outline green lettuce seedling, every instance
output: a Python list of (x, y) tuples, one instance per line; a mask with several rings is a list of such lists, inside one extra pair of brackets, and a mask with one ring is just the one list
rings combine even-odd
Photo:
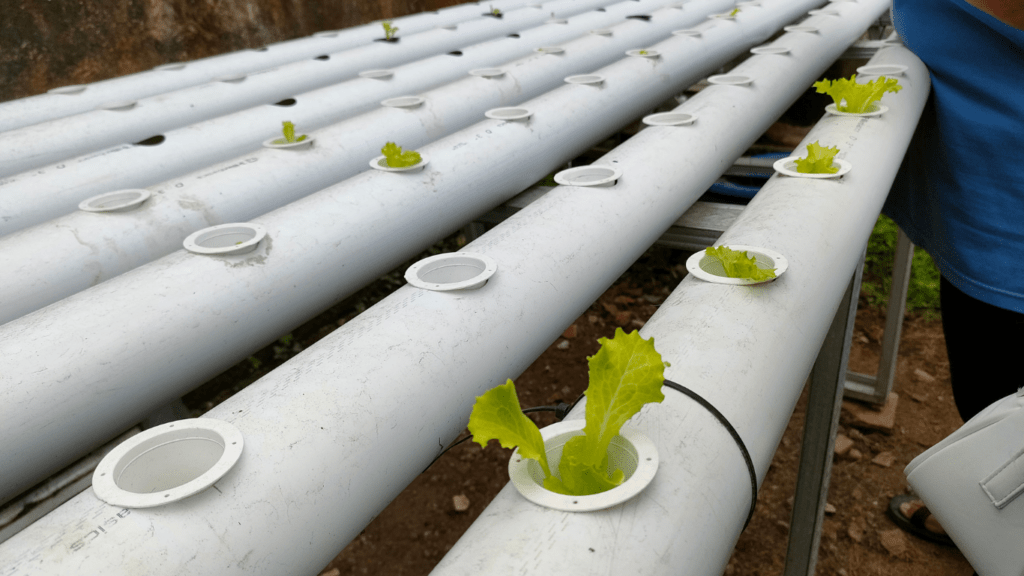
[(282, 130), (284, 138), (274, 140), (272, 144), (285, 144), (301, 142), (307, 139), (306, 135), (295, 136), (295, 127), (293, 123), (289, 121), (284, 121)]
[(813, 85), (817, 92), (827, 94), (832, 97), (837, 110), (841, 112), (858, 114), (867, 112), (872, 104), (880, 99), (888, 92), (897, 92), (902, 89), (897, 79), (890, 79), (883, 76), (864, 84), (856, 84), (856, 73), (848, 79), (824, 80), (816, 82)]
[(765, 282), (776, 277), (775, 270), (759, 268), (756, 264), (756, 259), (748, 256), (746, 252), (733, 250), (725, 246), (714, 248), (710, 247), (705, 250), (706, 254), (718, 259), (723, 265), (727, 276), (733, 278), (742, 278)]
[(645, 340), (635, 331), (628, 334), (618, 327), (612, 339), (600, 338), (601, 347), (595, 355), (588, 358), (590, 383), (585, 393), (587, 398), (584, 435), (573, 437), (564, 445), (557, 476), (551, 474), (541, 433), (535, 424), (521, 412), (512, 379), (477, 398), (469, 422), (469, 429), (477, 443), (484, 447), (488, 440), (495, 439), (505, 448), (519, 447), (520, 456), (538, 461), (545, 475), (544, 488), (561, 494), (586, 495), (603, 492), (621, 484), (625, 475), (620, 469), (609, 475), (607, 448), (626, 421), (638, 412), (644, 404), (663, 401), (665, 395), (661, 392), (666, 364), (654, 347), (654, 339)]
[(382, 24), (384, 31), (386, 40), (392, 40), (399, 29), (398, 27), (392, 26), (392, 21), (383, 21)]
[(412, 166), (418, 164), (422, 159), (419, 153), (413, 150), (403, 151), (401, 147), (392, 142), (387, 142), (381, 150), (386, 159), (387, 165), (392, 168), (396, 168)]
[(735, 8), (727, 15), (730, 17), (735, 17), (741, 11), (740, 8)]
[(800, 158), (795, 161), (798, 173), (823, 174), (835, 174), (839, 169), (833, 165), (835, 156), (839, 151), (838, 147), (822, 147), (817, 140), (807, 146), (808, 154), (807, 158)]
[(490, 6), (490, 13), (494, 16), (501, 16), (502, 12), (498, 9), (493, 7), (494, 6)]
[(647, 55), (649, 52), (646, 50), (639, 50), (638, 53), (640, 55)]

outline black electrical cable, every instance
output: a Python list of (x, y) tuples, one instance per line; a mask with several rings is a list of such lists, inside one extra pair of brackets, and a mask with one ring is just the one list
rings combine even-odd
[(749, 511), (744, 526), (746, 528), (754, 514), (757, 498), (757, 480), (756, 471), (750, 454), (742, 439), (737, 431), (723, 414), (709, 402), (692, 390), (678, 383), (665, 379), (664, 385), (684, 394), (694, 400), (714, 415), (730, 434), (739, 448), (748, 469), (751, 485), (751, 501)]

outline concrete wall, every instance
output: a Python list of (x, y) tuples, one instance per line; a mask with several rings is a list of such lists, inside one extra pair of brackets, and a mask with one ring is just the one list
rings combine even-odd
[(0, 101), (38, 94), (57, 86), (91, 82), (144, 70), (164, 63), (190, 60), (308, 35), (317, 31), (341, 28), (457, 4), (460, 0), (0, 0)]

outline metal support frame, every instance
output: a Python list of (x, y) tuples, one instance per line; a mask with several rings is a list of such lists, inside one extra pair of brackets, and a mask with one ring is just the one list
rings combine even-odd
[(800, 461), (784, 572), (785, 576), (813, 576), (817, 561), (838, 425), (853, 329), (856, 317), (856, 305), (864, 266), (860, 263), (842, 300), (812, 370)]

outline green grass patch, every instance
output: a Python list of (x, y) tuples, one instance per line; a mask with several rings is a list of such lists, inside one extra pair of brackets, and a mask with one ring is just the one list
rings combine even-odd
[[(892, 283), (892, 270), (897, 240), (898, 226), (886, 216), (880, 214), (869, 240), (861, 289), (861, 304), (884, 309), (887, 305)], [(939, 272), (930, 256), (921, 248), (915, 247), (912, 262), (911, 275), (907, 297), (906, 312), (919, 314), (927, 320), (939, 319)]]

